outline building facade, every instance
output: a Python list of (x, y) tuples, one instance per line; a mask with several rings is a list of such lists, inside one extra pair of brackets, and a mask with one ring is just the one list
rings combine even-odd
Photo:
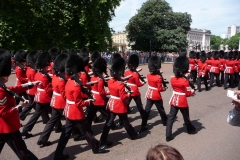
[(224, 38), (228, 38), (228, 39), (233, 36), (240, 32), (240, 25), (232, 25), (228, 27), (227, 30), (227, 34), (222, 34), (222, 36), (220, 37)]
[(113, 46), (111, 47), (117, 47), (118, 49), (118, 51), (126, 51), (131, 49), (132, 48), (128, 46), (129, 44), (129, 42), (127, 40), (127, 34), (124, 30), (123, 32), (117, 32), (112, 34)]
[(191, 28), (191, 29), (189, 32), (188, 30), (187, 37), (189, 48), (189, 50), (197, 49), (196, 48), (197, 45), (201, 47), (199, 48), (202, 50), (210, 50), (210, 40), (211, 32), (210, 30)]

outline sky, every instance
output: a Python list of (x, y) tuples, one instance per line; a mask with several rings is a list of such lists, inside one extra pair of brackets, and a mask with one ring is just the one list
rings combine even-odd
[[(204, 29), (211, 30), (211, 34), (214, 35), (220, 36), (227, 33), (227, 27), (235, 24), (240, 26), (240, 0), (166, 0), (172, 8), (174, 12), (186, 12), (191, 15), (192, 21), (191, 28)], [(125, 30), (125, 27), (128, 23), (131, 17), (135, 15), (138, 9), (140, 9), (143, 3), (148, 0), (123, 0), (120, 5), (115, 11), (115, 16), (110, 23), (110, 27), (116, 32)]]

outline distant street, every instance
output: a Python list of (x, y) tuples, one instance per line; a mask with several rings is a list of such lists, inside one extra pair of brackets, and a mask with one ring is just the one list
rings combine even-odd
[[(86, 141), (82, 141), (74, 142), (73, 139), (70, 139), (64, 152), (70, 155), (70, 160), (74, 159), (83, 160), (145, 160), (146, 154), (149, 148), (153, 147), (159, 143), (165, 143), (178, 149), (183, 156), (185, 160), (239, 160), (240, 158), (239, 152), (240, 146), (240, 128), (238, 127), (230, 126), (227, 122), (228, 111), (232, 109), (231, 99), (226, 96), (227, 92), (223, 87), (215, 87), (206, 93), (205, 89), (201, 92), (196, 92), (195, 96), (188, 98), (190, 113), (190, 117), (199, 132), (194, 135), (188, 135), (186, 130), (182, 116), (180, 112), (178, 113), (176, 121), (173, 126), (173, 134), (176, 138), (170, 142), (166, 142), (165, 137), (166, 127), (163, 126), (159, 115), (155, 106), (153, 106), (148, 123), (149, 131), (143, 132), (138, 140), (130, 140), (124, 128), (119, 130), (113, 131), (110, 130), (108, 140), (114, 142), (114, 144), (111, 148), (107, 149), (110, 152), (103, 154), (93, 154)], [(52, 160), (54, 152), (56, 148), (60, 134), (53, 131), (49, 139), (53, 144), (44, 148), (40, 148), (36, 143), (45, 125), (42, 122), (40, 117), (37, 124), (36, 124), (31, 132), (35, 136), (25, 140), (28, 148), (41, 160)], [(6, 143), (0, 156), (0, 160), (16, 160), (18, 159)], [(136, 130), (140, 129), (141, 119), (136, 107), (135, 107), (134, 114), (129, 114), (129, 118), (131, 123)], [(169, 83), (167, 91), (161, 93), (163, 98), (164, 105), (167, 115), (169, 112), (170, 107), (168, 103), (172, 93), (172, 89)], [(168, 81), (173, 74), (172, 71), (172, 64), (162, 64), (163, 75)], [(98, 140), (100, 137), (104, 123), (96, 124), (93, 123), (93, 132)], [(140, 90), (144, 107), (146, 103), (145, 94), (148, 87), (146, 83)], [(142, 70), (141, 74), (146, 75), (148, 71), (147, 65), (141, 65)], [(12, 74), (8, 85), (15, 85), (15, 74)], [(26, 124), (32, 114), (30, 114), (22, 124)], [(132, 101), (131, 106), (135, 106), (135, 101)], [(204, 85), (201, 86), (204, 89)]]

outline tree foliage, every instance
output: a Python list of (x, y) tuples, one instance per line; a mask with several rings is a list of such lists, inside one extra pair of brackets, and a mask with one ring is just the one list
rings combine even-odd
[(126, 30), (128, 33), (127, 37), (130, 43), (133, 43), (132, 49), (139, 50), (148, 51), (151, 46), (151, 50), (160, 51), (178, 51), (179, 49), (186, 48), (188, 43), (187, 42), (187, 36), (186, 38), (187, 33), (190, 29), (190, 23), (192, 22), (190, 14), (177, 12), (173, 12), (171, 7), (166, 1), (162, 0), (149, 0), (143, 4), (138, 13), (129, 20), (129, 24), (126, 26)]
[(239, 47), (240, 33), (237, 33), (237, 34), (231, 37), (228, 42), (229, 47), (233, 48), (237, 47), (235, 48), (239, 48)]
[(24, 49), (41, 49), (46, 50), (53, 46), (58, 46), (63, 49), (75, 48), (79, 48), (86, 46), (91, 50), (106, 50), (107, 45), (112, 43), (111, 36), (111, 29), (108, 24), (114, 15), (115, 8), (120, 5), (120, 0), (53, 0), (49, 1), (45, 0), (2, 0), (0, 7), (0, 47), (13, 50)]
[(220, 36), (212, 35), (210, 37), (210, 44), (212, 49), (216, 49), (215, 48), (219, 49), (221, 44), (223, 44), (224, 41), (223, 40)]

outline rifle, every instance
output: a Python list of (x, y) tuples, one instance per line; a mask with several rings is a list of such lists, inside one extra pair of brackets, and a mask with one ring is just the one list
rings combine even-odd
[(160, 71), (159, 69), (157, 72), (157, 73), (162, 79), (162, 81), (164, 88), (168, 89), (166, 88), (168, 88), (166, 84), (170, 82), (166, 81), (166, 79), (164, 79), (161, 72)]
[(195, 86), (194, 85), (189, 79), (190, 78), (188, 78), (182, 73), (181, 72), (182, 77), (186, 79), (186, 81), (187, 79), (189, 83), (191, 88), (195, 90), (196, 90)]
[(50, 76), (45, 70), (41, 69), (39, 71), (43, 74), (47, 76), (49, 83), (51, 83), (52, 79)]
[(25, 73), (26, 69), (24, 66), (25, 65), (20, 64), (22, 63), (16, 62), (16, 65), (20, 67)]
[(76, 74), (75, 73), (72, 77), (75, 81), (76, 83), (80, 85), (81, 89), (81, 90), (85, 95), (86, 93), (89, 99), (93, 99), (91, 92), (85, 87), (84, 87), (82, 83), (79, 79), (78, 75)]
[(139, 77), (139, 78), (142, 82), (146, 83), (145, 79), (144, 79), (143, 75), (140, 75), (139, 72), (143, 69), (139, 68), (141, 69), (136, 70), (138, 69), (133, 69), (133, 71), (137, 73)]

